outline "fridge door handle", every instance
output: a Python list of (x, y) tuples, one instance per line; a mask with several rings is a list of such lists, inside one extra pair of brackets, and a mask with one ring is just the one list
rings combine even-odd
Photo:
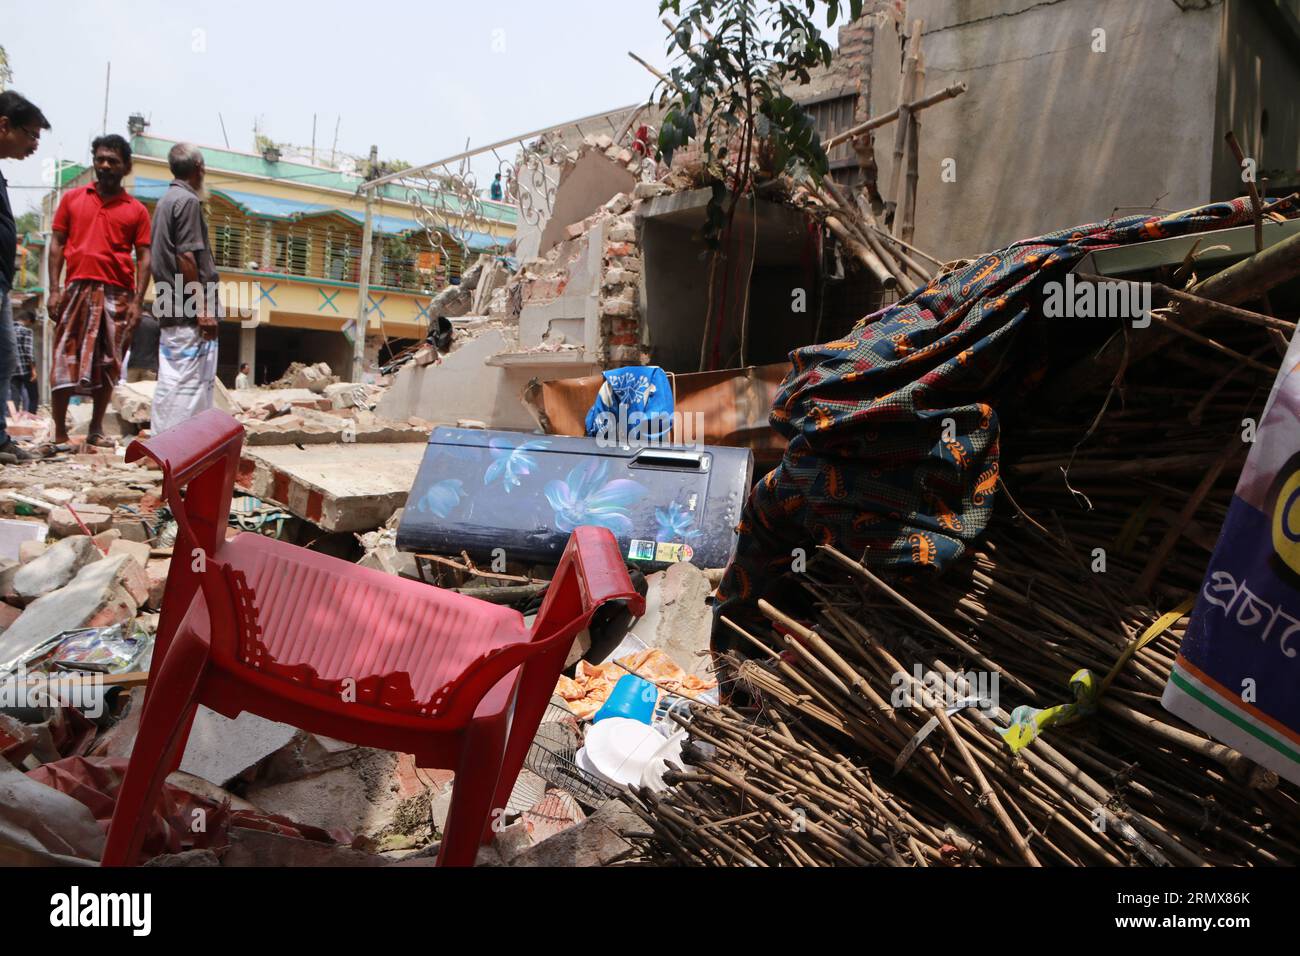
[(709, 469), (710, 456), (703, 452), (664, 450), (655, 449), (641, 452), (631, 463), (631, 467), (651, 468), (705, 472)]

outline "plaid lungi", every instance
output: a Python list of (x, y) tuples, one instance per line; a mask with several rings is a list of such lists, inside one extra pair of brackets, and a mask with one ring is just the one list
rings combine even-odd
[(132, 294), (131, 290), (96, 281), (78, 280), (69, 284), (62, 310), (57, 319), (51, 374), (51, 389), (73, 389), (76, 394), (90, 394), (101, 386), (113, 387), (121, 376), (122, 354), (129, 343), (123, 341), (126, 330), (126, 311)]

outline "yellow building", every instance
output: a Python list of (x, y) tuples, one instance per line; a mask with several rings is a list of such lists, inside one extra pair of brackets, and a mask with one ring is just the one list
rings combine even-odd
[[(350, 377), (354, 348), (349, 334), (357, 312), (365, 201), (356, 191), (363, 180), (328, 167), (223, 149), (200, 147), (206, 160), (206, 212), (216, 264), (225, 287), (247, 290), (254, 319), (228, 318), (221, 329), (219, 378), (231, 386), (240, 363), (249, 362), (259, 385), (276, 379), (291, 362), (326, 362), (345, 379)], [(395, 183), (378, 189), (373, 209), (373, 241), (365, 350), (367, 372), (385, 355), (427, 334), (432, 296), (458, 278), (480, 253), (504, 254), (515, 233), (517, 209), (511, 204), (476, 198), (470, 210), (457, 195), (411, 190)], [(165, 157), (176, 141), (138, 134), (132, 137), (133, 169), (124, 186), (152, 211), (172, 179)], [(64, 190), (91, 182), (92, 170), (71, 166), (62, 177)]]

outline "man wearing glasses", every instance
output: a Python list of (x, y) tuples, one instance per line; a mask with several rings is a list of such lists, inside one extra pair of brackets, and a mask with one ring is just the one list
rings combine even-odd
[[(16, 368), (17, 347), (9, 295), (14, 281), (17, 249), (17, 229), (5, 177), (0, 173), (0, 462), (24, 461), (39, 457), (19, 447), (6, 432), (4, 414), (12, 377)], [(42, 130), (50, 128), (50, 124), (39, 108), (15, 91), (0, 92), (0, 159), (24, 159), (36, 152)]]

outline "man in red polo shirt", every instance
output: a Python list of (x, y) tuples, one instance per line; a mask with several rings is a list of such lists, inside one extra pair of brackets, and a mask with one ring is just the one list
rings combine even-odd
[[(51, 373), (52, 399), (56, 443), (68, 444), (66, 410), (72, 393), (93, 395), (93, 409), (86, 444), (112, 448), (114, 443), (103, 434), (103, 418), (112, 389), (121, 376), (121, 361), (138, 323), (150, 277), (150, 219), (145, 207), (122, 188), (122, 181), (131, 168), (131, 149), (125, 138), (111, 133), (92, 142), (95, 183), (66, 193), (54, 217), (49, 255), (50, 294), (47, 305), (57, 324)], [(68, 266), (66, 292), (61, 279), (65, 258)]]

